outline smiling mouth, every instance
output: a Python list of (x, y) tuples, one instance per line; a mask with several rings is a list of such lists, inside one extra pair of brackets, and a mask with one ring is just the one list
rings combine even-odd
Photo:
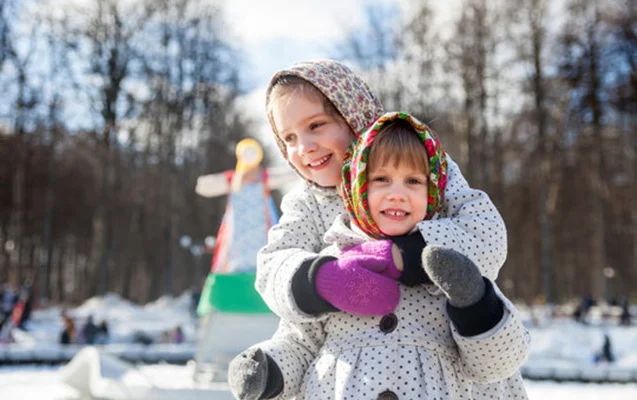
[(411, 213), (401, 210), (384, 210), (380, 213), (386, 216), (391, 217), (400, 218), (408, 216)]
[(309, 163), (306, 165), (311, 168), (318, 168), (324, 165), (331, 159), (332, 155), (331, 154)]

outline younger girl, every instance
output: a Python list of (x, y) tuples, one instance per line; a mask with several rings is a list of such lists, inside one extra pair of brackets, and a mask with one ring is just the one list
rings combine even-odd
[[(273, 339), (254, 346), (231, 363), (229, 375), (231, 388), (239, 399), (286, 399), (296, 396), (303, 399), (527, 399), (519, 369), (528, 354), (529, 337), (512, 305), (491, 280), (482, 277), (474, 262), (454, 251), (440, 246), (429, 246), (423, 251), (422, 263), (433, 284), (400, 287), (401, 297), (395, 312), (381, 317), (331, 313), (319, 322), (290, 325), (285, 320)], [(405, 113), (387, 113), (360, 137), (343, 168), (343, 196), (349, 215), (339, 217), (325, 235), (325, 241), (332, 244), (330, 252), (336, 254), (353, 245), (378, 253), (378, 239), (408, 234), (422, 221), (432, 218), (440, 208), (446, 183), (446, 156), (432, 130)], [(345, 294), (366, 301), (377, 295), (373, 286)], [(324, 254), (313, 263), (320, 280), (323, 269), (318, 267), (335, 259)], [(397, 270), (378, 268), (379, 273), (401, 275)]]
[[(343, 64), (329, 60), (297, 64), (274, 75), (266, 92), (266, 109), (275, 138), (284, 157), (305, 182), (303, 187), (285, 195), (281, 205), (282, 215), (279, 223), (270, 230), (267, 244), (258, 254), (256, 287), (269, 307), (282, 318), (292, 322), (315, 321), (324, 317), (327, 312), (339, 310), (359, 315), (383, 315), (395, 310), (399, 297), (396, 279), (409, 286), (430, 282), (420, 262), (421, 251), (427, 245), (437, 244), (452, 248), (471, 258), (487, 278), (494, 280), (506, 257), (507, 245), (503, 220), (485, 192), (470, 188), (454, 162), (448, 157), (447, 183), (437, 216), (418, 223), (416, 231), (407, 235), (395, 236), (378, 244), (384, 251), (374, 254), (366, 248), (356, 248), (339, 255), (338, 261), (347, 268), (334, 268), (335, 262), (326, 264), (319, 285), (316, 275), (309, 274), (310, 268), (327, 246), (322, 237), (338, 215), (346, 212), (336, 187), (341, 181), (341, 166), (350, 142), (383, 114), (382, 106), (363, 80)], [(399, 247), (398, 261), (404, 261), (406, 268), (399, 276), (372, 270), (370, 262), (391, 270), (394, 264), (391, 254), (392, 242)], [(372, 284), (380, 295), (371, 300), (355, 296), (343, 296), (346, 276), (350, 290), (355, 292)]]

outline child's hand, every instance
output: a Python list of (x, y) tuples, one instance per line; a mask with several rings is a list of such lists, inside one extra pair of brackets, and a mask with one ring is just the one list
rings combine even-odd
[(358, 257), (360, 266), (392, 279), (398, 280), (401, 276), (401, 272), (403, 268), (402, 259), (399, 248), (390, 240), (373, 240), (354, 246), (347, 248), (342, 252), (340, 257)]
[[(432, 283), (422, 266), (422, 251), (427, 245), (420, 231), (416, 230), (406, 235), (394, 236), (391, 239), (399, 253), (399, 257), (395, 257), (395, 262), (398, 268), (399, 263), (402, 274), (400, 278), (400, 282), (411, 287), (426, 283)], [(400, 257), (400, 261), (396, 260)]]
[(316, 290), (323, 299), (338, 309), (355, 315), (381, 316), (394, 311), (400, 299), (400, 290), (397, 280), (400, 274), (393, 266), (392, 261), (377, 257), (359, 254), (342, 254), (340, 258), (328, 257), (322, 257), (316, 260), (315, 268), (319, 268), (314, 281)]
[(401, 272), (403, 271), (403, 260), (399, 247), (394, 243), (392, 243), (392, 245), (391, 249), (392, 253), (393, 261), (397, 270)]
[(476, 303), (485, 295), (485, 283), (481, 274), (477, 267), (469, 258), (454, 250), (440, 246), (427, 246), (422, 253), (422, 263), (426, 272), (435, 285), (439, 287), (445, 294), (449, 301), (449, 303), (455, 307), (466, 307)]
[(447, 308), (448, 316), (461, 336), (469, 337), (481, 334), (488, 331), (494, 327), (502, 320), (504, 313), (504, 305), (496, 293), (491, 282), (482, 276), (477, 266), (467, 257), (451, 249), (440, 246), (427, 246), (422, 253), (422, 260), (423, 266), (431, 279), (444, 293), (448, 300)]
[(240, 400), (255, 400), (271, 398), (280, 393), (283, 388), (283, 383), (281, 371), (273, 360), (259, 348), (250, 348), (237, 356), (230, 362), (228, 372), (228, 381), (230, 389), (234, 396)]

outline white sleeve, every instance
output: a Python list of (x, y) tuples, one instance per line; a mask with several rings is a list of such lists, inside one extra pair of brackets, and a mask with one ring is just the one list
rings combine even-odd
[(253, 346), (260, 348), (273, 359), (281, 371), (283, 378), (283, 392), (273, 399), (291, 399), (300, 391), (304, 376), (309, 367), (316, 357), (325, 340), (325, 333), (321, 322), (292, 323), (282, 319), (278, 329), (272, 338)]
[(470, 187), (454, 161), (448, 156), (448, 178), (444, 201), (440, 212), (437, 218), (420, 222), (418, 227), (426, 243), (440, 245), (451, 248), (469, 257), (478, 267), (483, 275), (494, 282), (507, 256), (507, 237), (505, 225), (503, 219), (488, 195), (484, 192)]
[(481, 383), (488, 383), (506, 379), (518, 372), (529, 355), (531, 339), (528, 331), (524, 326), (516, 308), (501, 292), (494, 282), (493, 286), (497, 296), (502, 300), (504, 311), (502, 319), (495, 327), (479, 335), (468, 337), (461, 336), (452, 324), (452, 334), (459, 350), (461, 367), (464, 373), (471, 379)]
[(283, 198), (281, 208), (283, 212), (278, 224), (269, 229), (267, 244), (257, 253), (257, 274), (255, 287), (271, 310), (283, 319), (289, 320), (293, 322), (301, 322), (321, 319), (321, 317), (307, 314), (298, 308), (293, 296), (292, 287), (293, 277), (303, 262), (316, 258), (325, 245), (322, 241), (323, 232), (312, 217), (313, 213), (318, 207), (312, 196), (300, 190), (288, 193)]
[(195, 189), (196, 193), (204, 197), (215, 197), (227, 194), (230, 188), (227, 178), (225, 173), (219, 173), (215, 174), (211, 174), (198, 177), (196, 187)]

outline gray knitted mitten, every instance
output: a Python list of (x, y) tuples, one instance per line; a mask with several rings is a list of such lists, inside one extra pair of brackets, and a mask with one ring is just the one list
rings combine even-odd
[(260, 348), (250, 348), (237, 356), (229, 363), (228, 378), (229, 386), (234, 396), (240, 400), (259, 400), (264, 393), (267, 384), (268, 374), (268, 362), (265, 354)]
[(454, 250), (441, 246), (429, 245), (422, 251), (422, 264), (427, 274), (436, 286), (438, 286), (444, 293), (452, 306), (460, 308), (467, 307), (476, 303), (484, 296), (486, 290), (484, 281), (480, 272), (475, 264), (467, 257)]

